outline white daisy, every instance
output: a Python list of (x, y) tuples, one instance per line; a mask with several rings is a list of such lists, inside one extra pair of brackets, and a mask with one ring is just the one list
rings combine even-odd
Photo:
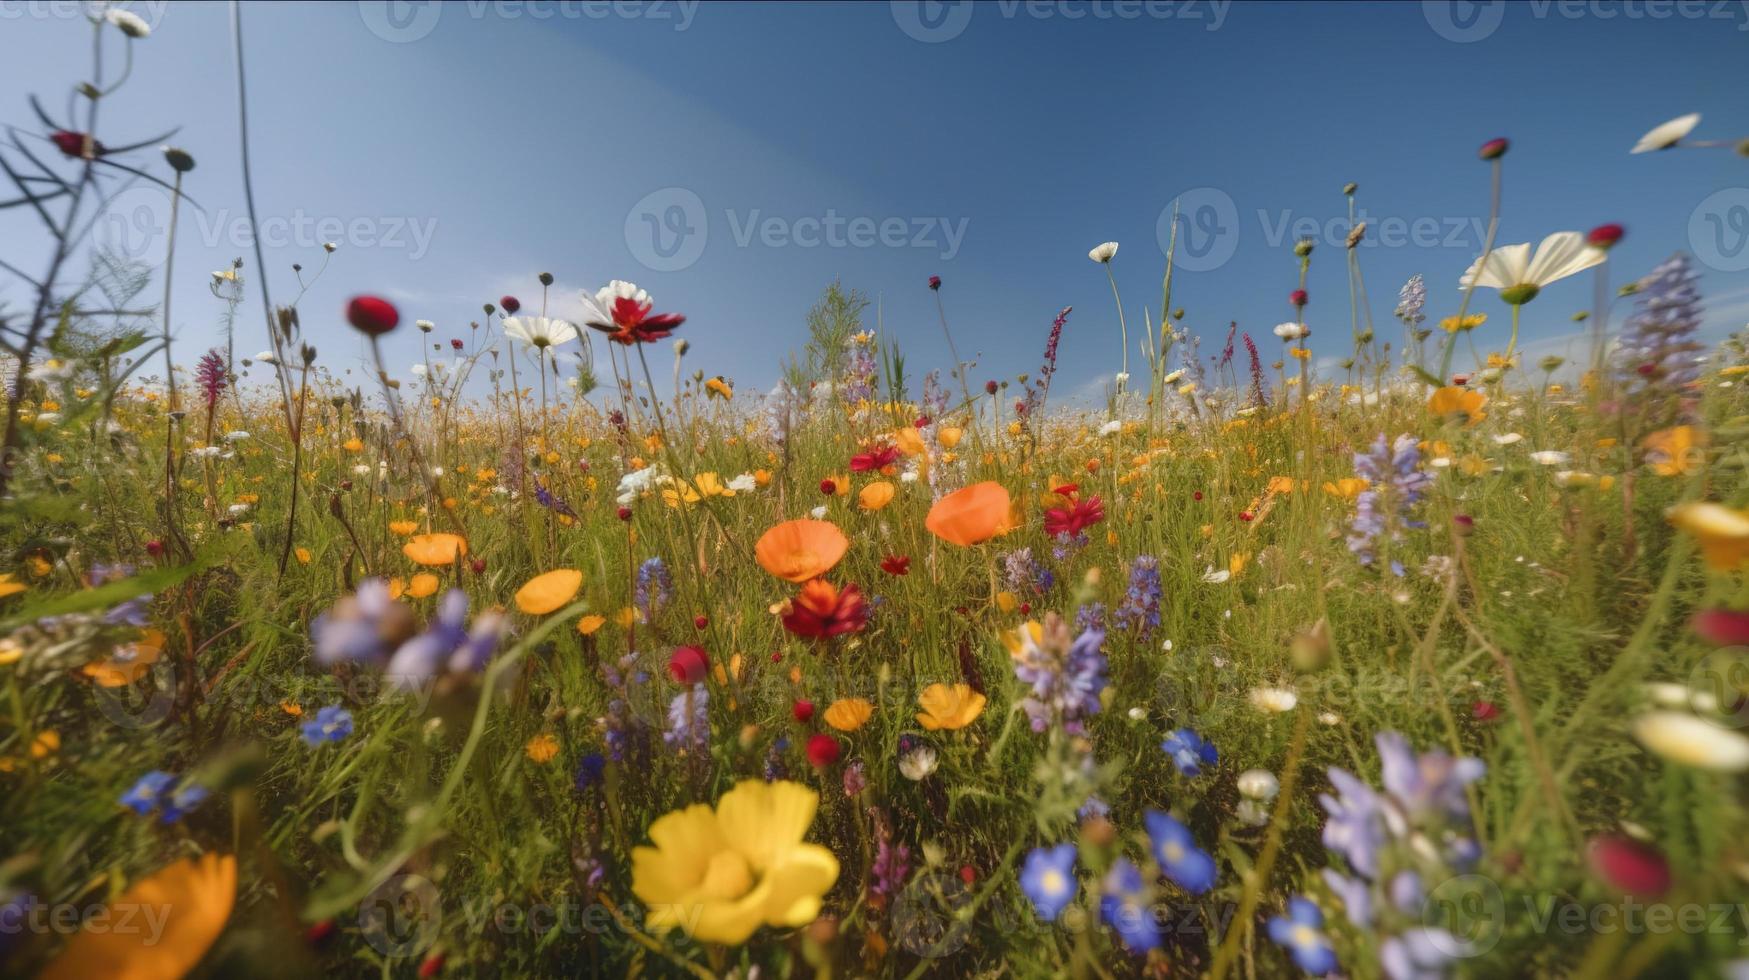
[(1630, 151), (1631, 155), (1672, 148), (1688, 135), (1698, 124), (1702, 116), (1697, 113), (1691, 113), (1665, 122), (1655, 127), (1642, 136)]
[(503, 328), (506, 335), (530, 347), (543, 349), (562, 345), (580, 338), (577, 328), (568, 322), (560, 319), (534, 316), (530, 317), (508, 317), (503, 320)]
[(1106, 263), (1110, 262), (1119, 249), (1119, 242), (1105, 242), (1090, 250), (1088, 255), (1091, 260), (1097, 263)]
[(1690, 714), (1674, 711), (1654, 711), (1634, 720), (1632, 727), (1633, 736), (1646, 748), (1671, 761), (1686, 766), (1720, 772), (1739, 772), (1749, 769), (1749, 739), (1742, 734), (1712, 723)]
[(1511, 305), (1521, 305), (1535, 298), (1542, 287), (1602, 263), (1606, 258), (1606, 251), (1587, 244), (1581, 232), (1565, 231), (1549, 235), (1537, 246), (1533, 256), (1529, 242), (1500, 247), (1477, 259), (1460, 278), (1460, 288), (1469, 288), (1473, 279), (1476, 285), (1498, 289), (1503, 301)]
[(1270, 713), (1284, 713), (1294, 709), (1298, 702), (1297, 695), (1294, 691), (1282, 688), (1262, 687), (1252, 689), (1248, 698), (1254, 706), (1263, 711)]
[(1306, 324), (1298, 322), (1285, 322), (1274, 326), (1273, 331), (1274, 335), (1285, 341), (1298, 340), (1309, 336), (1310, 331)]
[(1547, 466), (1558, 466), (1570, 463), (1571, 457), (1569, 453), (1561, 451), (1545, 450), (1530, 453), (1529, 458), (1537, 464)]
[(141, 39), (148, 37), (151, 32), (151, 28), (147, 21), (137, 14), (124, 9), (112, 7), (105, 12), (105, 17), (108, 22), (116, 27), (130, 38)]

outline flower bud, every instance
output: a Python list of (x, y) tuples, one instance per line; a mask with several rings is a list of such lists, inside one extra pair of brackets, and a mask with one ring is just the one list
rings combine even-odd
[(1625, 233), (1624, 227), (1617, 223), (1610, 223), (1595, 227), (1587, 235), (1587, 243), (1594, 247), (1607, 250), (1619, 242)]
[(1509, 147), (1509, 141), (1505, 138), (1495, 138), (1486, 142), (1479, 148), (1478, 155), (1480, 159), (1490, 161), (1499, 159), (1506, 153)]
[(379, 336), (390, 332), (399, 324), (399, 311), (386, 300), (379, 297), (366, 295), (355, 297), (349, 301), (347, 308), (347, 320), (354, 328), (370, 336)]
[(182, 149), (165, 146), (162, 151), (168, 165), (178, 173), (184, 173), (194, 170), (195, 162), (192, 156)]

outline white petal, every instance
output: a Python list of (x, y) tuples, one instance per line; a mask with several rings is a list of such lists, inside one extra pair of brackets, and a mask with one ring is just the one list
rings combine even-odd
[(1701, 115), (1696, 112), (1670, 120), (1655, 127), (1640, 138), (1629, 153), (1635, 154), (1670, 148), (1688, 135), (1699, 123)]
[(1572, 230), (1549, 235), (1539, 245), (1526, 273), (1525, 282), (1541, 287), (1602, 263), (1607, 258), (1603, 250), (1588, 246), (1583, 235)]
[(1482, 265), (1482, 258), (1478, 258), (1460, 278), (1460, 288), (1468, 288), (1474, 277), (1478, 286), (1501, 289), (1517, 285), (1525, 281), (1524, 276), (1530, 260), (1531, 248), (1529, 242), (1495, 248), (1486, 255), (1486, 265), (1477, 277), (1478, 267)]

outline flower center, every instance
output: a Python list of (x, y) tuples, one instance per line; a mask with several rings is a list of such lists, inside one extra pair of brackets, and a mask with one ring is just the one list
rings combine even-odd
[(1049, 870), (1041, 878), (1040, 883), (1043, 893), (1054, 896), (1064, 891), (1066, 883), (1063, 875), (1055, 870)]
[(1529, 302), (1537, 296), (1541, 288), (1532, 283), (1526, 283), (1509, 287), (1500, 291), (1500, 299), (1510, 305), (1519, 306)]
[(720, 899), (735, 899), (744, 895), (753, 886), (753, 877), (750, 866), (744, 857), (734, 850), (725, 850), (712, 855), (699, 888), (709, 897)]
[(1295, 927), (1292, 932), (1295, 945), (1303, 947), (1316, 945), (1317, 935), (1314, 929), (1307, 925), (1302, 924)]

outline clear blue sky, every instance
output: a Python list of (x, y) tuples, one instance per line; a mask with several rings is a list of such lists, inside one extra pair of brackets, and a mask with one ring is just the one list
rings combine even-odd
[[(332, 368), (357, 367), (360, 348), (339, 315), (348, 295), (374, 291), (397, 299), (405, 317), (435, 320), (438, 339), (463, 335), (482, 303), (510, 291), (535, 306), (538, 271), (553, 272), (563, 314), (579, 289), (626, 277), (651, 290), (659, 310), (685, 312), (693, 366), (763, 388), (775, 379), (779, 355), (802, 344), (804, 311), (835, 276), (880, 300), (886, 330), (916, 367), (948, 365), (926, 279), (936, 273), (962, 352), (982, 351), (981, 377), (1035, 370), (1054, 312), (1072, 304), (1058, 390), (1084, 390), (1115, 369), (1120, 351), (1110, 288), (1085, 251), (1105, 239), (1123, 243), (1115, 264), (1133, 335), (1160, 299), (1162, 210), (1187, 191), (1197, 219), (1173, 296), (1211, 352), (1233, 318), (1260, 340), (1289, 313), (1295, 222), (1340, 219), (1348, 180), (1377, 233), (1396, 226), (1398, 240), (1369, 242), (1362, 259), (1375, 319), (1393, 340), (1395, 291), (1414, 272), (1427, 276), (1434, 317), (1456, 309), (1458, 276), (1480, 247), (1489, 173), (1474, 151), (1488, 137), (1509, 136), (1502, 244), (1617, 220), (1629, 230), (1613, 261), (1618, 279), (1636, 276), (1676, 250), (1701, 252), (1711, 331), (1722, 334), (1749, 319), (1749, 161), (1724, 150), (1627, 155), (1643, 130), (1686, 111), (1705, 114), (1696, 138), (1749, 137), (1749, 14), (1740, 3), (1657, 8), (1599, 1), (1581, 4), (978, 4), (753, 5), (660, 3), (244, 4), (258, 207), (282, 226), (266, 258), (276, 301), (294, 294), (289, 264), (319, 265), (324, 236), (342, 247), (302, 304), (302, 322)], [(180, 123), (178, 142), (200, 161), (188, 185), (207, 213), (184, 217), (174, 307), (182, 361), (219, 337), (207, 276), (239, 254), (243, 214), (227, 6), (134, 3), (157, 29), (138, 46), (133, 78), (106, 109), (105, 141), (122, 144)], [(57, 108), (88, 69), (89, 28), (43, 1), (0, 0), (0, 84), (6, 120), (35, 129), (23, 96), (34, 89)], [(1310, 282), (1314, 350), (1341, 355), (1349, 316), (1340, 224), (1321, 233)], [(1548, 290), (1526, 310), (1527, 338), (1557, 347), (1591, 294), (1589, 274)], [(6, 258), (36, 269), (24, 208), (0, 212)], [(266, 346), (253, 288), (237, 345), (246, 354)], [(149, 261), (162, 261), (149, 192), (136, 191), (148, 231), (135, 242)], [(1480, 339), (1501, 343), (1506, 310), (1489, 294), (1477, 302), (1493, 318)], [(416, 333), (393, 337), (392, 368), (418, 359)], [(831, 238), (804, 219), (846, 221)]]

